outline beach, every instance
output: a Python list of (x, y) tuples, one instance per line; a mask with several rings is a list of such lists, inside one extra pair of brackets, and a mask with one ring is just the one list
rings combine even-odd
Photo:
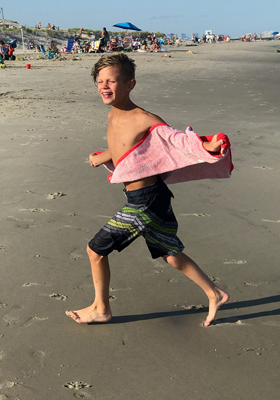
[(86, 247), (89, 240), (125, 202), (121, 186), (108, 183), (105, 167), (90, 168), (87, 157), (92, 151), (105, 151), (108, 106), (104, 106), (89, 73), (101, 54), (63, 55), (59, 60), (37, 59), (37, 53), (28, 53), (31, 69), (26, 68), (27, 61), (6, 61), (7, 68), (0, 68), (1, 235), (0, 242), (1, 272), (0, 317), (0, 400), (64, 400), (73, 398), (103, 400), (218, 400), (278, 400), (280, 396), (279, 369), (280, 296), (279, 291), (279, 232), (280, 222), (279, 199), (279, 153), (280, 55), (274, 42), (239, 43), (239, 42), (173, 48), (165, 58), (159, 53), (130, 53), (137, 66), (136, 77), (137, 83), (131, 97), (138, 105), (160, 116), (173, 127), (184, 131), (189, 124), (201, 136), (223, 132), (230, 137), (234, 167), (230, 180), (206, 180), (170, 185), (175, 198), (172, 203), (179, 225), (178, 235), (184, 244), (186, 254), (193, 258), (218, 286), (230, 293), (230, 301), (219, 310), (215, 323), (207, 328), (201, 326), (207, 315), (207, 298), (199, 288), (161, 259), (152, 260), (142, 237), (120, 253), (115, 252), (110, 256), (111, 270), (110, 298), (113, 318), (108, 324), (77, 324), (65, 315), (65, 310), (77, 310), (90, 305), (95, 297)]

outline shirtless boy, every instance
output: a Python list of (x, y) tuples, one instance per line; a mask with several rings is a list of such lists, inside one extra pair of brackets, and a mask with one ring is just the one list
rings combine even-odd
[[(176, 235), (178, 226), (170, 202), (173, 195), (163, 181), (157, 176), (151, 176), (140, 180), (129, 182), (124, 182), (127, 203), (95, 236), (88, 244), (87, 249), (91, 267), (95, 292), (95, 300), (89, 307), (75, 311), (66, 311), (66, 314), (78, 323), (107, 322), (111, 320), (112, 316), (109, 301), (109, 292), (110, 272), (108, 256), (113, 250), (121, 251), (139, 236), (143, 236), (153, 258), (162, 257), (164, 261), (180, 271), (202, 288), (209, 300), (209, 312), (203, 326), (209, 326), (214, 319), (218, 308), (228, 300), (228, 294), (216, 286), (198, 266), (195, 262), (182, 252), (185, 247)], [(123, 53), (101, 57), (92, 70), (93, 79), (98, 85), (98, 90), (104, 104), (112, 107), (108, 115), (108, 126), (107, 135), (108, 149), (99, 155), (91, 154), (88, 161), (92, 167), (97, 167), (105, 162), (112, 161), (114, 165), (130, 149), (141, 140), (147, 131), (157, 123), (165, 123), (161, 118), (135, 105), (130, 98), (130, 93), (136, 84), (135, 77), (135, 66), (134, 61), (130, 59)], [(203, 144), (206, 150), (212, 152), (219, 151), (223, 142), (214, 136), (212, 142)]]

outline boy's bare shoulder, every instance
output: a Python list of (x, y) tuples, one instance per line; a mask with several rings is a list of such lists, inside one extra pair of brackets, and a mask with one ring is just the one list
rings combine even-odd
[(134, 123), (136, 126), (137, 124), (139, 130), (141, 131), (145, 131), (152, 127), (154, 125), (158, 123), (165, 123), (165, 121), (160, 117), (143, 109), (139, 107), (138, 107), (134, 110), (133, 111), (133, 115), (130, 115), (133, 117)]

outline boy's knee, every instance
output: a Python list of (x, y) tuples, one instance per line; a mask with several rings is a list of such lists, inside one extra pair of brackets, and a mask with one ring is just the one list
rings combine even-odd
[(181, 255), (182, 253), (175, 255), (164, 255), (163, 258), (164, 261), (173, 267), (179, 270), (181, 269)]
[(90, 259), (91, 260), (96, 262), (101, 260), (101, 259), (105, 257), (103, 256), (98, 254), (92, 250), (89, 246), (88, 244), (87, 247), (87, 253)]

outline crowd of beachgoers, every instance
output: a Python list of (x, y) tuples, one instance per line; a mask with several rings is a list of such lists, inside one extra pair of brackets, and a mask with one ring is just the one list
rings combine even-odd
[[(192, 44), (197, 45), (212, 43), (230, 42), (238, 38), (232, 38), (228, 35), (215, 35), (211, 31), (207, 32), (200, 37), (196, 34), (192, 35), (191, 39), (186, 40), (177, 38), (177, 36), (172, 34), (158, 36), (154, 33), (135, 32), (124, 35), (119, 35), (113, 34), (104, 27), (102, 31), (97, 31), (97, 35), (92, 35), (88, 38), (88, 30), (80, 28), (71, 34), (69, 39), (64, 38), (63, 42), (60, 38), (46, 35), (46, 40), (42, 41), (42, 36), (33, 35), (32, 38), (26, 39), (25, 46), (28, 50), (33, 50), (42, 53), (42, 45), (50, 54), (67, 53), (98, 53), (122, 51), (157, 52), (168, 50), (165, 46), (180, 46)], [(0, 38), (0, 64), (3, 64), (5, 60), (15, 60), (14, 52), (17, 45), (17, 41), (13, 39), (4, 41)], [(243, 34), (238, 40), (245, 42), (252, 42), (267, 39), (261, 35), (263, 34)], [(47, 28), (43, 28), (40, 21), (35, 27), (37, 33), (42, 31), (41, 35), (45, 29), (58, 32), (64, 34), (60, 29), (53, 24), (48, 23)], [(275, 35), (274, 40), (280, 39), (280, 35)]]

